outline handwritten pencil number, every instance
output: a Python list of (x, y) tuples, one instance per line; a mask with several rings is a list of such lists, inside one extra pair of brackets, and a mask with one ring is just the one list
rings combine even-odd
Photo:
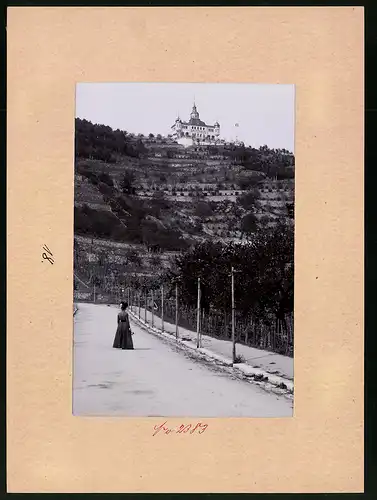
[(187, 433), (192, 434), (196, 432), (201, 435), (207, 428), (209, 424), (203, 424), (200, 422), (196, 423), (196, 425), (186, 424), (181, 424), (177, 429), (167, 427), (167, 423), (166, 420), (163, 424), (154, 426), (154, 430), (153, 437), (160, 432), (163, 434), (169, 434), (173, 432), (179, 434), (183, 433)]
[[(53, 253), (51, 251), (47, 246), (48, 245), (43, 245), (42, 249), (44, 250), (42, 253), (42, 258), (45, 260), (49, 261), (52, 266), (54, 263)], [(43, 264), (43, 259), (42, 262)]]

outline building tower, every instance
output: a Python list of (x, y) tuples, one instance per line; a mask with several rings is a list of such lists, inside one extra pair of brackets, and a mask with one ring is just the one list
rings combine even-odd
[(190, 118), (195, 120), (199, 120), (199, 114), (197, 110), (195, 102), (194, 102), (192, 110), (190, 117)]
[(194, 101), (189, 121), (182, 121), (178, 115), (177, 119), (171, 128), (172, 130), (172, 137), (182, 144), (189, 145), (194, 143), (209, 144), (213, 144), (218, 142), (220, 138), (220, 125), (217, 120), (213, 125), (207, 124), (200, 119), (196, 105)]

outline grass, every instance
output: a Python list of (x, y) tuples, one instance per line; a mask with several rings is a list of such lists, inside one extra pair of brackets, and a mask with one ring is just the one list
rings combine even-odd
[(235, 358), (234, 364), (245, 363), (246, 360), (245, 359), (242, 355), (237, 355)]

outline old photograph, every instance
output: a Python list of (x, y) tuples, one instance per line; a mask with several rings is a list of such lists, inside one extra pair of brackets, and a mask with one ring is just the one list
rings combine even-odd
[(294, 309), (295, 85), (233, 83), (93, 83), (76, 84), (74, 172), (73, 411), (74, 416), (164, 417), (292, 417), (294, 402)]

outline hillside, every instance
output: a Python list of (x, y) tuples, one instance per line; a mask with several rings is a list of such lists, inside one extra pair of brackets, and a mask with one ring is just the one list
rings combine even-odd
[[(184, 148), (167, 137), (139, 136), (77, 119), (76, 124), (75, 191), (75, 270), (80, 269), (80, 276), (91, 282), (93, 275), (103, 275), (102, 283), (107, 288), (121, 278), (132, 274), (136, 276), (153, 275), (168, 267), (176, 253), (190, 248), (196, 243), (208, 241), (242, 242), (264, 227), (272, 227), (280, 220), (292, 221), (294, 194), (294, 156), (286, 150), (271, 150), (265, 146), (257, 150), (243, 145), (199, 146)], [(100, 273), (98, 266), (105, 254), (108, 268)]]

